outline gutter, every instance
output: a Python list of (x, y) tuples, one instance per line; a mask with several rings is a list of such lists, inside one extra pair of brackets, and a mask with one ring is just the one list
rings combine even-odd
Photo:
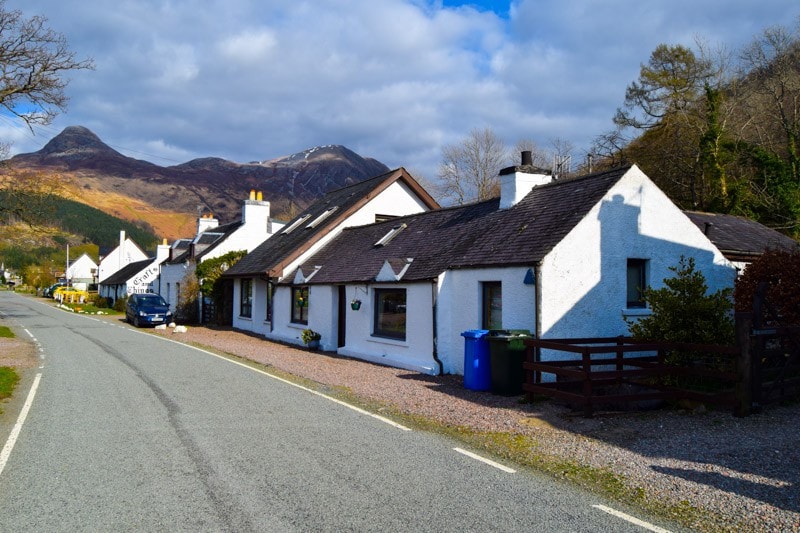
[(443, 375), (443, 364), (438, 355), (437, 312), (438, 307), (437, 302), (437, 279), (433, 279), (431, 283), (432, 295), (432, 329), (433, 333), (432, 338), (432, 354), (434, 361), (438, 364), (439, 370), (438, 374), (439, 376)]
[(539, 262), (534, 265), (535, 287), (535, 307), (534, 311), (535, 315), (535, 339), (541, 339), (542, 333), (542, 321), (541, 317), (542, 297), (541, 262)]

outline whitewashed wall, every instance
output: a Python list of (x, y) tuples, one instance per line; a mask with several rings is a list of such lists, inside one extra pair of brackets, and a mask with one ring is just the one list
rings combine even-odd
[(562, 240), (544, 260), (541, 269), (542, 303), (542, 338), (612, 336), (629, 334), (625, 318), (634, 319), (648, 311), (626, 308), (627, 258), (649, 259), (647, 279), (652, 288), (663, 287), (663, 279), (676, 275), (668, 268), (677, 264), (681, 255), (695, 258), (697, 268), (703, 272), (712, 291), (732, 286), (736, 270), (691, 221), (640, 171), (634, 166), (573, 231)]
[[(413, 284), (378, 284), (369, 286), (365, 295), (365, 286), (347, 286), (346, 345), (338, 350), (340, 354), (364, 360), (434, 375), (439, 374), (439, 365), (433, 358), (433, 285), (429, 283), (417, 283)], [(406, 289), (406, 340), (401, 340), (378, 337), (372, 335), (374, 327), (374, 292), (376, 288)], [(356, 294), (363, 303), (358, 312), (351, 309), (349, 303)]]
[(482, 282), (500, 281), (502, 285), (502, 329), (525, 329), (535, 332), (535, 285), (526, 285), (524, 282), (528, 267), (499, 268), (459, 270), (448, 271), (440, 277), (437, 308), (438, 342), (439, 357), (443, 364), (445, 373), (464, 374), (464, 352), (465, 340), (461, 333), (474, 329), (482, 329)]

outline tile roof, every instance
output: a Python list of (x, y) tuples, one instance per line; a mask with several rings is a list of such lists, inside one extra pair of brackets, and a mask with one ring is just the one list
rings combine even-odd
[[(411, 215), (372, 225), (348, 228), (299, 268), (306, 276), (317, 266), (322, 266), (308, 283), (368, 282), (373, 280), (386, 262), (398, 275), (404, 266), (408, 267), (401, 277), (405, 281), (419, 281), (432, 279), (448, 269), (517, 265), (531, 265), (543, 259), (587, 214), (631, 167), (625, 167), (570, 180), (558, 181), (537, 187), (516, 205), (508, 209), (499, 210), (499, 199)], [(375, 245), (392, 230), (406, 224), (386, 245)], [(285, 277), (286, 282), (293, 280), (293, 274)], [(413, 259), (409, 266), (405, 258)]]
[[(225, 273), (223, 277), (251, 276), (264, 274), (273, 275), (294, 259), (378, 194), (395, 182), (402, 180), (432, 209), (439, 207), (435, 200), (401, 167), (383, 174), (328, 193), (295, 217), (279, 232), (267, 240), (238, 262)], [(316, 220), (324, 213), (334, 207), (338, 208), (312, 227), (308, 227), (311, 222)], [(290, 228), (302, 220), (294, 229)]]
[(729, 260), (741, 260), (750, 259), (763, 253), (769, 249), (796, 250), (799, 246), (798, 242), (791, 238), (759, 223), (743, 217), (725, 214), (685, 211), (685, 213)]
[(154, 261), (153, 257), (144, 260), (130, 263), (101, 282), (104, 286), (124, 284)]
[(167, 262), (169, 264), (179, 264), (191, 259), (192, 248), (194, 251), (194, 258), (198, 259), (209, 253), (223, 242), (234, 232), (242, 226), (243, 222), (240, 220), (211, 228), (205, 231), (191, 239), (182, 239), (179, 241), (185, 241), (185, 246), (183, 242), (174, 247), (174, 251), (183, 251)]

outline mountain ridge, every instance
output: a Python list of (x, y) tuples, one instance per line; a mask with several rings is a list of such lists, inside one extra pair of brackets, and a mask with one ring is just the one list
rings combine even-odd
[(273, 218), (287, 219), (327, 192), (376, 176), (389, 170), (387, 166), (373, 158), (365, 158), (341, 145), (328, 145), (310, 148), (297, 153), (266, 160), (240, 163), (216, 157), (200, 157), (177, 165), (163, 166), (126, 156), (110, 147), (85, 126), (68, 126), (36, 152), (16, 155), (9, 160), (11, 168), (31, 170), (57, 177), (69, 192), (67, 197), (86, 203), (115, 216), (135, 222), (147, 222), (161, 236), (172, 239), (192, 235), (198, 214), (211, 212), (223, 223), (240, 219), (243, 202), (253, 189), (261, 191), (265, 200), (270, 201)]

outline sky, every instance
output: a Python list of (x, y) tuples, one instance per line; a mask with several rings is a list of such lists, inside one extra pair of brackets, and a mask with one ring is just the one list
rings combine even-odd
[(527, 139), (548, 150), (555, 138), (573, 144), (573, 162), (587, 156), (594, 138), (611, 129), (614, 112), (623, 102), (625, 91), (658, 43), (694, 47), (696, 37), (735, 52), (771, 25), (795, 26), (800, 15), (798, 0), (602, 0), (529, 0), (464, 2), (453, 0), (28, 0), (6, 0), (5, 8), (47, 17), (49, 27), (63, 34), (78, 59), (93, 58), (96, 69), (68, 73), (68, 108), (51, 125), (31, 130), (7, 116), (0, 116), (0, 139), (12, 142), (12, 153), (36, 151), (68, 125), (87, 126), (110, 146), (127, 155), (168, 167), (200, 157), (219, 157), (242, 163), (272, 159), (321, 145), (341, 144), (365, 157), (373, 157), (393, 169), (402, 165), (414, 174), (434, 181), (444, 146), (460, 143), (474, 129), (489, 128), (509, 146)]

